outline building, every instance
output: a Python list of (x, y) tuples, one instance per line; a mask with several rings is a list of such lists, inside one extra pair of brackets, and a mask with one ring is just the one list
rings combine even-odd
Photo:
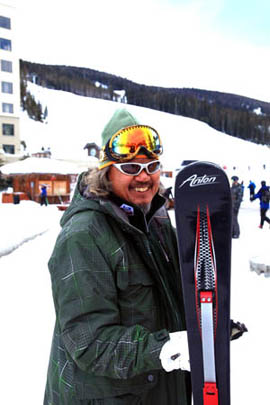
[(84, 148), (88, 150), (88, 156), (90, 156), (94, 157), (99, 158), (101, 148), (95, 143), (87, 143)]
[(19, 122), (20, 100), (20, 82), (19, 59), (16, 49), (16, 38), (15, 34), (16, 30), (16, 11), (11, 1), (0, 0), (0, 143), (1, 157), (6, 162), (14, 160), (14, 155), (20, 154), (20, 137)]
[(40, 202), (40, 197), (41, 187), (45, 185), (47, 190), (48, 203), (53, 204), (66, 203), (70, 201), (70, 196), (75, 187), (76, 183), (77, 177), (80, 172), (78, 168), (75, 164), (52, 159), (32, 157), (26, 159), (4, 165), (1, 168), (2, 175), (8, 176), (8, 178), (12, 181), (13, 193), (3, 193), (2, 202), (12, 203), (15, 195), (22, 199), (28, 199), (33, 201)]
[(31, 154), (32, 157), (45, 158), (51, 158), (51, 152), (50, 148), (45, 149), (43, 146), (40, 151), (36, 152)]

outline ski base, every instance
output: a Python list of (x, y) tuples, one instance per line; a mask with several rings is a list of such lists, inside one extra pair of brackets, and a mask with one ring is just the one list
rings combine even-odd
[(196, 162), (187, 166), (177, 174), (175, 185), (175, 212), (181, 275), (184, 297), (186, 321), (189, 345), (193, 400), (194, 405), (230, 405), (230, 275), (231, 253), (231, 196), (230, 185), (226, 173), (218, 166), (209, 162)]

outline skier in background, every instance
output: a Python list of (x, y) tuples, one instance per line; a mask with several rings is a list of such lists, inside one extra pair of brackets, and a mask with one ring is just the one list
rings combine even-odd
[(253, 198), (254, 194), (255, 194), (255, 190), (256, 186), (254, 182), (251, 180), (250, 181), (248, 186), (250, 193), (250, 199)]
[(243, 195), (243, 189), (241, 184), (239, 184), (238, 180), (239, 180), (238, 176), (232, 176), (232, 184), (231, 188), (232, 202), (232, 238), (239, 238), (240, 234), (240, 227), (238, 221), (238, 215)]
[(41, 206), (45, 205), (46, 206), (48, 205), (47, 196), (47, 189), (46, 185), (42, 185), (41, 189), (40, 200), (40, 204)]
[(167, 199), (171, 198), (169, 197), (173, 198), (172, 189), (172, 187), (168, 187), (168, 189), (167, 187), (163, 193), (163, 196)]
[(269, 224), (270, 224), (270, 220), (266, 215), (267, 210), (269, 209), (270, 191), (268, 186), (266, 186), (266, 182), (265, 181), (261, 181), (261, 187), (258, 192), (258, 193), (253, 196), (250, 200), (253, 201), (258, 198), (259, 198), (260, 202), (260, 216), (261, 218), (259, 228), (261, 228), (262, 230), (265, 221)]
[(241, 184), (242, 192), (242, 199), (243, 201), (245, 187), (244, 185), (244, 181), (242, 180)]
[(167, 188), (166, 188), (164, 192), (163, 191), (163, 196), (165, 197), (167, 201), (166, 200), (166, 205), (165, 205), (167, 209), (173, 208), (174, 204), (174, 200), (172, 190), (172, 186)]

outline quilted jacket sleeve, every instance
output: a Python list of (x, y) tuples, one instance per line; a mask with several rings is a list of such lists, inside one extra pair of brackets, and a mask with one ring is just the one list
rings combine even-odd
[(115, 282), (115, 277), (112, 266), (101, 247), (91, 233), (85, 230), (71, 233), (68, 237), (61, 237), (49, 262), (52, 281), (52, 286), (58, 325), (66, 349), (79, 368), (94, 375), (122, 379), (129, 378), (148, 371), (162, 368), (159, 358), (159, 354), (162, 346), (169, 338), (168, 332), (163, 330), (152, 333), (144, 327), (135, 324), (129, 327), (121, 325), (117, 297), (118, 292)]

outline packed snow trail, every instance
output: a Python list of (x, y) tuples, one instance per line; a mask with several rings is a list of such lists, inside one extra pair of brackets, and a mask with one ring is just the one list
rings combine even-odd
[(2, 325), (0, 339), (2, 349), (1, 353), (2, 375), (1, 403), (6, 405), (23, 404), (35, 405), (42, 404), (52, 335), (55, 318), (51, 289), (50, 277), (47, 265), (57, 235), (60, 229), (57, 221), (54, 225), (44, 234), (22, 245), (10, 254), (0, 258), (1, 292), (0, 296), (1, 320)]
[(19, 205), (9, 204), (0, 204), (0, 221), (1, 225), (0, 242), (0, 257), (9, 254), (24, 243), (48, 231), (53, 224), (57, 222), (61, 215), (61, 214), (58, 210), (56, 205), (41, 206), (33, 201), (21, 201)]

